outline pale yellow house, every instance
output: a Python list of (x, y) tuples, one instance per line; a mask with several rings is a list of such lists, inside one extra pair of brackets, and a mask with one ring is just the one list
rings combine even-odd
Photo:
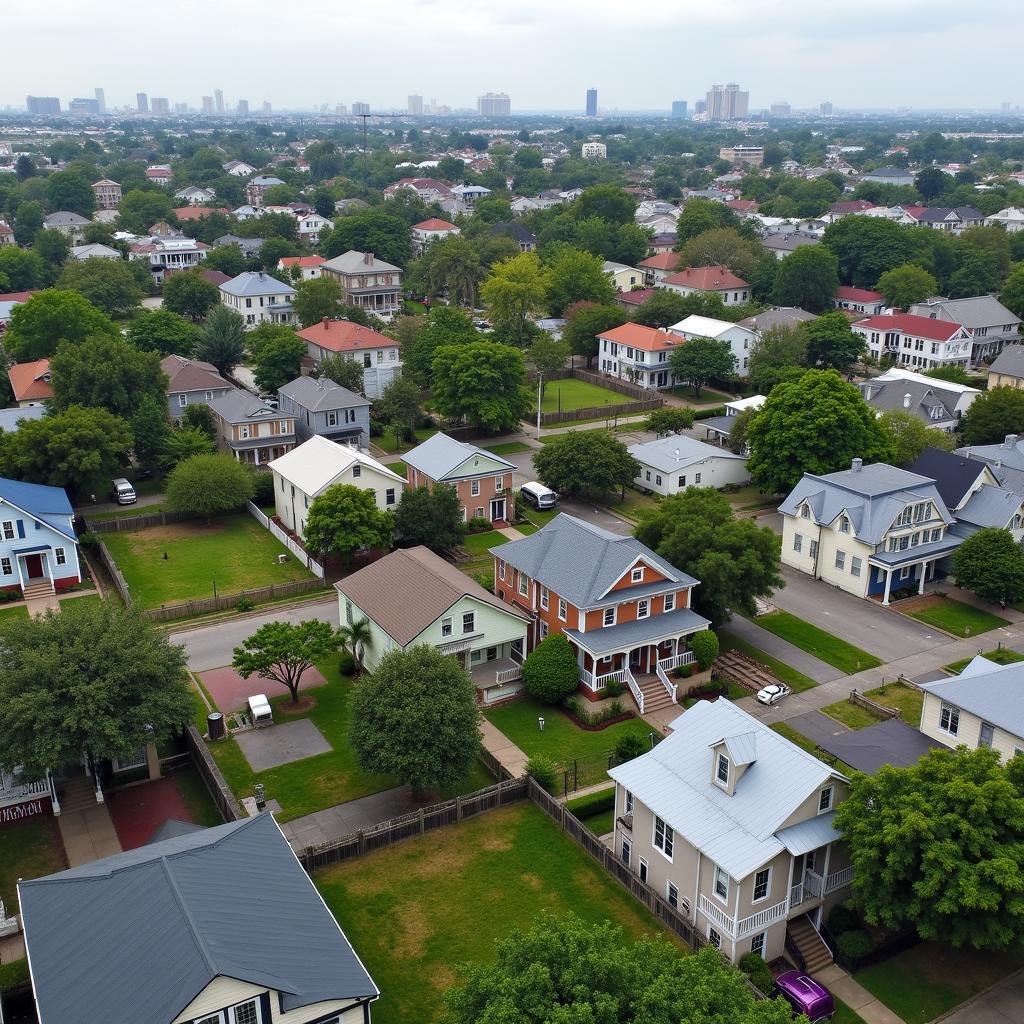
[(618, 292), (627, 292), (645, 287), (644, 281), (645, 277), (643, 271), (629, 266), (611, 261), (604, 261), (603, 266), (603, 271), (611, 280)]

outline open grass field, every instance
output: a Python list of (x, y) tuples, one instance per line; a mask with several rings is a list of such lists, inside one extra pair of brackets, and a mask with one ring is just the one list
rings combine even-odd
[(547, 383), (541, 403), (541, 412), (573, 411), (578, 409), (628, 403), (632, 399), (627, 395), (574, 378), (566, 378)]
[(31, 879), (63, 870), (67, 867), (64, 850), (56, 820), (46, 815), (7, 825), (0, 829), (0, 895), (9, 913), (18, 913), (16, 889), (18, 878)]
[(520, 453), (531, 450), (531, 446), (523, 442), (515, 441), (496, 444), (481, 444), (480, 446), (494, 454), (504, 456)]
[(494, 942), (516, 929), (528, 929), (542, 911), (560, 914), (570, 911), (593, 923), (608, 919), (621, 926), (628, 939), (665, 934), (648, 912), (568, 838), (534, 805), (522, 802), (316, 873), (313, 880), (383, 994), (372, 1010), (376, 1024), (426, 1024), (437, 1019), (446, 989), (459, 982), (461, 965), (494, 961)]
[(729, 632), (725, 629), (719, 629), (718, 634), (721, 652), (735, 650), (765, 665), (779, 681), (785, 683), (795, 692), (806, 690), (818, 685), (815, 680), (791, 667)]
[[(865, 697), (887, 707), (898, 708), (902, 711), (902, 721), (916, 729), (920, 720), (924, 693), (900, 683), (891, 683), (864, 693)], [(843, 699), (821, 709), (825, 714), (855, 730), (865, 728), (877, 724), (880, 720), (867, 709)]]
[(882, 662), (875, 656), (785, 611), (777, 611), (755, 618), (755, 623), (797, 647), (848, 674), (879, 666)]
[(1009, 620), (971, 605), (948, 598), (936, 598), (925, 607), (905, 613), (913, 618), (958, 637), (967, 637), (976, 635), (998, 627), (1010, 624)]
[(252, 588), (310, 578), (309, 571), (290, 554), (285, 564), (277, 564), (277, 557), (287, 550), (248, 514), (242, 513), (217, 519), (210, 525), (200, 522), (187, 522), (132, 532), (106, 534), (104, 541), (126, 580), (134, 600), (145, 608), (214, 596), (214, 592), (229, 594)]
[[(982, 656), (998, 665), (1005, 665), (1024, 661), (1024, 655), (1009, 648), (999, 648), (995, 650), (984, 652)], [(959, 674), (974, 658), (965, 658), (945, 666), (945, 670), (954, 674)]]

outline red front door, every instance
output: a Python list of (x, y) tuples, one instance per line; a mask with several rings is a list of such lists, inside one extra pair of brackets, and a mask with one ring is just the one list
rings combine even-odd
[(42, 561), (41, 555), (37, 554), (32, 554), (25, 557), (25, 565), (27, 574), (29, 579), (35, 579), (43, 576)]

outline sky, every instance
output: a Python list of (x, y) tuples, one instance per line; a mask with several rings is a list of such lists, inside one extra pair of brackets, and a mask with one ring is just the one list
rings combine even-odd
[(854, 4), (832, 0), (652, 0), (636, 6), (604, 0), (375, 0), (303, 0), (292, 9), (275, 0), (175, 0), (170, 4), (144, 4), (134, 0), (105, 0), (99, 7), (76, 0), (46, 0), (36, 4), (4, 3), (1, 19), (0, 105), (24, 106), (26, 94), (59, 96), (62, 103), (104, 87), (108, 107), (134, 105), (137, 91), (198, 107), (202, 97), (222, 88), (229, 106), (244, 97), (255, 111), (267, 99), (278, 109), (314, 109), (323, 104), (368, 102), (373, 110), (404, 109), (410, 93), (454, 107), (474, 107), (478, 94), (507, 91), (515, 110), (582, 110), (587, 87), (596, 86), (603, 110), (667, 110), (673, 100), (697, 101), (713, 83), (735, 81), (749, 91), (752, 110), (785, 100), (798, 109), (828, 100), (845, 108), (997, 108), (1005, 101), (1024, 108), (1024, 62), (1018, 57), (1024, 21), (1021, 0), (859, 0)]

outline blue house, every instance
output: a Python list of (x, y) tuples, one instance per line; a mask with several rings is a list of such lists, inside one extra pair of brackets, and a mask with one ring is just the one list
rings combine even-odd
[(278, 389), (279, 411), (294, 416), (297, 437), (303, 442), (316, 434), (340, 444), (346, 444), (364, 449), (369, 446), (371, 401), (326, 378), (315, 379), (307, 376), (301, 376)]
[(18, 592), (26, 599), (47, 596), (82, 582), (78, 554), (78, 544), (73, 525), (73, 509), (63, 489), (0, 478), (0, 590)]

